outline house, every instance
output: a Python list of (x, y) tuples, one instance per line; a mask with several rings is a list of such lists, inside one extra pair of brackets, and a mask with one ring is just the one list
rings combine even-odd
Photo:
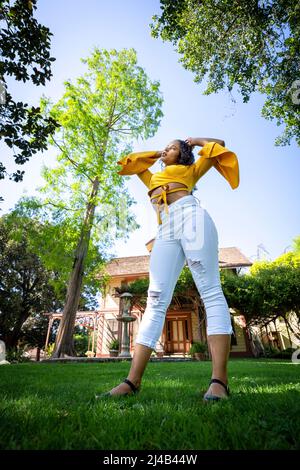
[[(136, 280), (149, 277), (149, 265), (150, 255), (114, 258), (106, 266), (106, 271), (110, 278), (106, 296), (102, 300), (97, 312), (96, 357), (109, 357), (109, 345), (113, 338), (122, 338), (122, 323), (116, 318), (120, 315), (119, 308), (119, 298), (115, 296), (115, 288), (132, 282)], [(199, 295), (186, 297), (180, 296), (174, 296), (166, 314), (166, 318), (162, 333), (157, 345), (163, 350), (165, 355), (175, 356), (187, 354), (193, 341), (206, 340), (206, 329), (204, 308)], [(234, 332), (231, 343), (231, 356), (253, 356), (244, 318), (240, 313), (230, 308), (233, 328)], [(219, 264), (221, 269), (229, 269), (238, 275), (241, 269), (251, 266), (252, 262), (242, 254), (237, 247), (219, 248)], [(130, 314), (137, 319), (129, 324), (130, 353), (133, 354), (136, 335), (142, 318), (142, 311), (134, 305)]]
[[(116, 294), (115, 289), (139, 279), (149, 278), (149, 267), (150, 255), (113, 258), (106, 266), (106, 272), (110, 277), (108, 284), (106, 296), (102, 298), (99, 310), (89, 311), (77, 311), (76, 316), (76, 324), (80, 325), (89, 331), (88, 355), (92, 357), (105, 358), (110, 356), (109, 347), (112, 339), (122, 339), (122, 323), (118, 319), (120, 312), (119, 298)], [(193, 291), (182, 296), (173, 295), (172, 301), (167, 310), (165, 322), (161, 336), (157, 344), (156, 350), (162, 350), (166, 356), (186, 356), (193, 341), (206, 341), (206, 320), (204, 306), (199, 295)], [(285, 320), (279, 317), (267, 325), (246, 326), (245, 317), (236, 309), (229, 306), (234, 334), (232, 333), (230, 357), (250, 357), (264, 355), (264, 347), (271, 347), (281, 350), (291, 347), (296, 349), (300, 347), (300, 340), (293, 332), (298, 331), (298, 320), (296, 315), (291, 313), (289, 317), (289, 329)], [(237, 275), (243, 270), (249, 268), (252, 264), (237, 247), (219, 248), (219, 265), (221, 270), (225, 269), (230, 270)], [(133, 355), (136, 336), (143, 313), (143, 308), (136, 303), (130, 313), (136, 320), (128, 324), (129, 332), (130, 354)], [(45, 346), (45, 351), (49, 341), (51, 329), (55, 320), (60, 320), (63, 314), (59, 312), (44, 313), (49, 319), (47, 338)], [(103, 276), (103, 272), (99, 277)]]
[[(255, 325), (248, 328), (248, 334), (251, 340), (250, 344), (252, 348), (254, 356), (259, 356), (264, 348), (272, 348), (279, 351), (291, 348), (300, 350), (299, 329), (299, 323), (298, 318), (295, 312), (290, 312), (288, 318), (289, 326), (283, 317), (278, 317), (267, 325)], [(298, 332), (298, 336), (294, 333)]]

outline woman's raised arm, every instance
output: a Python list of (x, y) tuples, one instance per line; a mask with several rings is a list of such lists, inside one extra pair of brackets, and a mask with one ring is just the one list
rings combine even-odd
[(197, 146), (202, 146), (202, 147), (207, 143), (211, 142), (215, 142), (225, 147), (225, 141), (220, 139), (211, 138), (207, 138), (197, 137), (195, 138), (189, 137), (184, 141), (187, 143), (192, 147)]

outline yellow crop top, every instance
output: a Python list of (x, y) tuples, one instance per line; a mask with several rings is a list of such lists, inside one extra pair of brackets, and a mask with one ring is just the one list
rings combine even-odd
[(158, 196), (157, 207), (158, 224), (162, 224), (158, 205), (163, 199), (165, 207), (165, 210), (168, 214), (168, 208), (166, 194), (180, 190), (178, 188), (168, 189), (167, 183), (174, 182), (182, 183), (190, 193), (198, 180), (213, 166), (217, 169), (220, 174), (228, 181), (232, 189), (238, 188), (239, 182), (239, 166), (236, 154), (225, 147), (215, 142), (209, 142), (202, 147), (198, 153), (201, 156), (192, 165), (184, 165), (180, 164), (168, 165), (163, 170), (153, 174), (147, 168), (151, 166), (161, 157), (158, 151), (148, 151), (133, 153), (126, 156), (117, 162), (123, 168), (117, 173), (121, 175), (131, 175), (136, 174), (144, 183), (149, 188), (148, 195), (156, 188), (162, 186), (162, 193), (149, 198), (152, 200)]

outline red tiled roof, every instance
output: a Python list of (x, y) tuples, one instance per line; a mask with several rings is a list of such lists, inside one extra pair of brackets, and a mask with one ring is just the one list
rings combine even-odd
[[(142, 275), (149, 275), (149, 265), (150, 255), (143, 255), (141, 256), (134, 256), (114, 258), (106, 264), (106, 272), (111, 276), (119, 276)], [(234, 268), (250, 266), (253, 264), (247, 257), (243, 255), (237, 247), (219, 248), (219, 264), (220, 268)]]

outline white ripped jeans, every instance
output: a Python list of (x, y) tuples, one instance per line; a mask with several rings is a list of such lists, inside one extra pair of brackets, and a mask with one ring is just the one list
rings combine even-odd
[(158, 228), (153, 247), (150, 255), (149, 278), (149, 284), (146, 308), (141, 321), (136, 339), (136, 343), (142, 344), (154, 349), (163, 329), (167, 309), (170, 304), (177, 281), (186, 261), (189, 267), (194, 281), (205, 307), (207, 323), (207, 335), (222, 334), (229, 334), (233, 333), (228, 305), (221, 286), (219, 269), (218, 250), (218, 235), (215, 223), (207, 211), (193, 195), (187, 195), (168, 205), (169, 215), (162, 211), (161, 216), (162, 224)]

